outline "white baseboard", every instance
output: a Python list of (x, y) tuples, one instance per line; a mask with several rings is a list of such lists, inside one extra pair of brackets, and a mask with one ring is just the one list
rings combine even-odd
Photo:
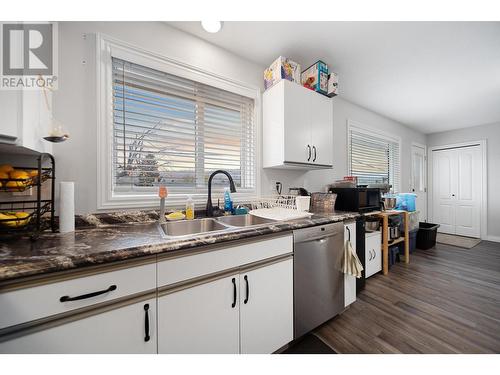
[(500, 242), (500, 236), (492, 236), (490, 235), (486, 237), (486, 240), (496, 242)]

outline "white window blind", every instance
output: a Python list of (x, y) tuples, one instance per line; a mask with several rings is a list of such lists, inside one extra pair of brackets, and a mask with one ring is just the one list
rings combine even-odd
[[(228, 171), (232, 176), (238, 191), (251, 193), (256, 189), (255, 158), (254, 101), (250, 98), (119, 59), (113, 57), (113, 155), (112, 168), (114, 193), (154, 192), (159, 182), (165, 182), (170, 191), (181, 193), (206, 193), (208, 177), (214, 170), (221, 169)], [(214, 186), (227, 185), (227, 177), (219, 175), (213, 179)]]
[(350, 125), (349, 130), (349, 174), (358, 177), (358, 184), (387, 183), (391, 184), (393, 192), (398, 192), (400, 187), (400, 148), (399, 141), (380, 135), (367, 132)]

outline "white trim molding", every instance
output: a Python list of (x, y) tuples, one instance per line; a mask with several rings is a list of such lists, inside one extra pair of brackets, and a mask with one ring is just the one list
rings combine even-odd
[[(147, 193), (141, 194), (114, 194), (112, 187), (112, 149), (113, 109), (112, 86), (112, 57), (118, 58), (202, 83), (254, 99), (254, 112), (256, 149), (255, 172), (256, 178), (254, 191), (247, 193), (236, 193), (232, 195), (235, 202), (248, 201), (260, 195), (260, 179), (261, 160), (260, 156), (261, 116), (261, 89), (239, 81), (233, 80), (188, 64), (145, 50), (141, 48), (105, 35), (96, 33), (96, 53), (97, 121), (98, 125), (97, 138), (97, 209), (102, 210), (129, 208), (136, 208), (155, 207), (159, 205), (159, 200), (156, 194)], [(187, 194), (170, 194), (167, 199), (167, 205), (176, 207), (180, 207), (186, 202)], [(206, 194), (191, 194), (196, 204), (206, 203)]]
[(428, 180), (428, 214), (429, 222), (434, 222), (433, 207), (433, 182), (431, 177), (433, 172), (433, 151), (474, 146), (479, 146), (481, 150), (482, 169), (481, 188), (480, 187), (481, 195), (481, 201), (480, 208), (481, 206), (480, 221), (480, 239), (495, 241), (495, 239), (489, 239), (497, 237), (487, 235), (488, 222), (487, 207), (488, 192), (487, 191), (487, 142), (486, 138), (481, 140), (473, 141), (442, 145), (432, 146), (428, 148), (428, 176), (430, 177)]

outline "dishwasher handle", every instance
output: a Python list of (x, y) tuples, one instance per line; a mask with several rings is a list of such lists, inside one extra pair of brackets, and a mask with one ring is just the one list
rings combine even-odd
[(314, 236), (301, 238), (302, 239), (298, 239), (294, 240), (295, 244), (301, 243), (312, 242), (316, 242), (323, 243), (328, 239), (342, 234), (342, 232), (329, 232), (331, 233), (318, 234)]

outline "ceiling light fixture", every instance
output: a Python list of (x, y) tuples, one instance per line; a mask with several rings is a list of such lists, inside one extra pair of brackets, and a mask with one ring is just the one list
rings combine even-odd
[(204, 30), (210, 33), (215, 33), (219, 32), (222, 28), (222, 21), (201, 21), (201, 24)]

